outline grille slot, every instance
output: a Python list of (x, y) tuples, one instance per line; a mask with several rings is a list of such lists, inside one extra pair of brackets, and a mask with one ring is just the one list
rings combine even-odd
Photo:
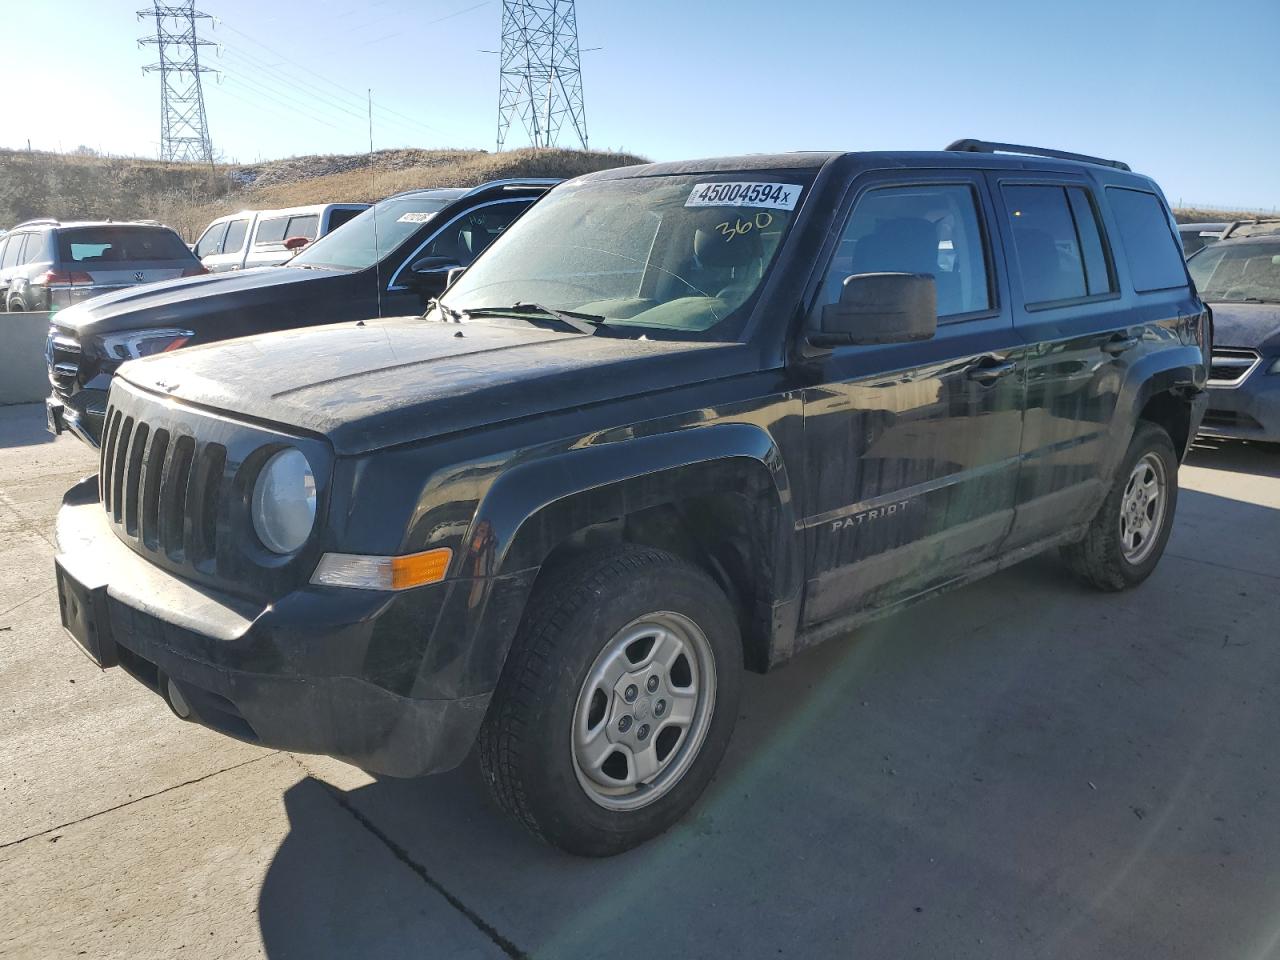
[(111, 514), (114, 521), (119, 524), (122, 518), (123, 505), (125, 462), (131, 436), (133, 431), (134, 421), (132, 417), (126, 417), (120, 427), (119, 433), (116, 438), (111, 475)]
[(185, 510), (187, 499), (187, 492), (194, 453), (195, 443), (193, 437), (181, 436), (173, 445), (173, 452), (163, 471), (159, 501), (160, 548), (173, 559), (184, 559)]
[(162, 484), (163, 469), (169, 445), (169, 432), (164, 429), (156, 429), (143, 469), (141, 498), (142, 504), (141, 537), (144, 545), (153, 551), (159, 548), (159, 507)]
[(122, 414), (117, 410), (109, 410), (105, 424), (103, 440), (101, 448), (100, 472), (100, 498), (105, 508), (109, 513), (112, 509), (112, 489), (111, 482), (112, 468), (114, 464), (114, 453)]
[(1222, 347), (1215, 347), (1213, 351), (1209, 379), (1212, 386), (1236, 386), (1245, 380), (1259, 363), (1262, 358), (1257, 351), (1249, 349)]
[(126, 532), (131, 536), (136, 536), (138, 532), (139, 508), (139, 497), (143, 464), (143, 457), (150, 429), (146, 423), (139, 423), (131, 440), (126, 458), (127, 470), (124, 486), (124, 521)]

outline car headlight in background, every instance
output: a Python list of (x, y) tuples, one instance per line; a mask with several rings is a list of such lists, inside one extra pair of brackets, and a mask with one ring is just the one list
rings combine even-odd
[(135, 359), (180, 348), (194, 335), (192, 331), (169, 328), (136, 330), (104, 335), (101, 339), (104, 348), (108, 356), (120, 360)]
[(305, 455), (293, 447), (276, 452), (266, 461), (255, 482), (251, 503), (252, 518), (255, 530), (262, 544), (273, 552), (281, 555), (293, 553), (305, 544), (313, 528), (316, 512), (316, 485), (314, 476)]

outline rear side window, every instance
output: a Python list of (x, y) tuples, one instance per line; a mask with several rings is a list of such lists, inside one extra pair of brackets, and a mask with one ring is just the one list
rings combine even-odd
[(938, 314), (943, 317), (986, 311), (992, 306), (985, 252), (974, 190), (966, 184), (932, 184), (876, 188), (863, 195), (853, 210), (826, 275), (818, 307), (837, 302), (846, 276), (880, 272), (902, 272), (932, 275), (935, 279)]
[(172, 230), (159, 227), (151, 228), (147, 227), (103, 225), (95, 227), (80, 227), (61, 230), (58, 235), (59, 255), (62, 262), (105, 263), (148, 261), (190, 261), (194, 259), (192, 252)]
[(1114, 293), (1115, 285), (1100, 225), (1088, 193), (1084, 188), (1046, 185), (1007, 185), (1002, 188), (1010, 219), (1025, 301), (1029, 306)]
[(213, 225), (207, 229), (198, 241), (195, 250), (196, 256), (201, 258), (222, 252), (222, 241), (227, 228), (226, 222)]
[(352, 219), (362, 212), (360, 209), (349, 209), (343, 208), (330, 211), (328, 224), (328, 230), (331, 232)]
[(222, 252), (228, 254), (240, 252), (244, 245), (249, 221), (245, 219), (239, 219), (230, 222), (222, 248)]
[(45, 235), (38, 233), (27, 234), (25, 245), (19, 263), (24, 265), (39, 261), (45, 254), (46, 250)]
[(290, 219), (286, 233), (284, 238), (303, 237), (312, 240), (316, 238), (318, 227), (318, 215), (313, 214), (309, 215), (297, 216)]
[(1109, 187), (1107, 194), (1118, 225), (1121, 240), (1135, 291), (1144, 292), (1187, 286), (1187, 279), (1182, 256), (1170, 226), (1164, 206), (1156, 195), (1143, 191)]
[(0, 268), (8, 268), (16, 265), (21, 251), (25, 235), (11, 235), (6, 240), (6, 244), (4, 248), (3, 257), (0, 261)]
[(284, 239), (289, 220), (286, 216), (260, 221), (254, 242), (255, 246), (265, 245), (271, 243), (282, 243)]

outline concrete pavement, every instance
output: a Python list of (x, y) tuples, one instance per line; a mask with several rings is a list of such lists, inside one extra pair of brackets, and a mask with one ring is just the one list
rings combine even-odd
[(334, 761), (281, 754), (237, 743), (174, 719), (158, 699), (118, 671), (98, 672), (61, 633), (51, 575), (50, 523), (62, 490), (97, 465), (78, 441), (44, 436), (40, 408), (0, 408), (0, 957), (589, 957), (624, 954), (696, 957), (1266, 957), (1280, 952), (1280, 777), (1272, 746), (1279, 726), (1280, 454), (1232, 445), (1198, 450), (1183, 471), (1177, 526), (1166, 559), (1144, 588), (1117, 597), (1092, 593), (1066, 579), (1053, 557), (1040, 558), (822, 647), (770, 677), (748, 676), (739, 724), (724, 769), (690, 818), (658, 841), (612, 861), (577, 861), (541, 845), (501, 817), (486, 797), (473, 761), (448, 775), (416, 781), (376, 780)]

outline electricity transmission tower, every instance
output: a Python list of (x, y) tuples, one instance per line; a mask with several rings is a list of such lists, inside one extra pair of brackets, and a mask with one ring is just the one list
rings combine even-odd
[(210, 15), (197, 11), (193, 0), (180, 3), (164, 3), (154, 0), (153, 9), (137, 11), (139, 20), (155, 18), (156, 34), (139, 39), (139, 45), (155, 45), (158, 51), (158, 61), (143, 67), (144, 73), (158, 71), (161, 78), (161, 159), (168, 161), (213, 163), (213, 154), (208, 128), (200, 74), (215, 71), (199, 63), (199, 48), (214, 44), (197, 36), (197, 20), (211, 19)]
[(568, 122), (584, 150), (588, 144), (574, 0), (503, 0), (497, 150), (502, 150), (513, 120), (519, 118), (535, 148), (556, 146), (562, 127)]

